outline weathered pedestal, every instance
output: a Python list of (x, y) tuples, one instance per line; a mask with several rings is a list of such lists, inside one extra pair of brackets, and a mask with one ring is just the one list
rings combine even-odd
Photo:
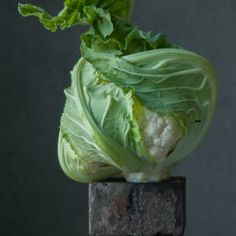
[(116, 182), (106, 182), (94, 183), (89, 185), (89, 232), (91, 236), (174, 236), (182, 236), (185, 228), (185, 212), (186, 208), (185, 203), (185, 177), (173, 177), (167, 180), (157, 183), (138, 183)]

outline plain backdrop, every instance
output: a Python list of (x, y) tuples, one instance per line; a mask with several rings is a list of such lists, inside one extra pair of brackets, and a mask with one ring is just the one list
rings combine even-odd
[[(43, 29), (36, 19), (32, 18), (24, 19), (17, 14), (17, 0), (1, 0), (0, 5), (0, 90), (1, 127), (0, 134), (0, 236), (7, 236), (87, 236), (88, 223), (87, 204), (87, 185), (74, 182), (65, 176), (59, 166), (57, 158), (57, 139), (60, 116), (63, 110), (65, 98), (62, 90), (70, 85), (70, 79), (69, 72), (79, 58), (80, 34), (86, 29), (78, 26), (68, 30), (51, 33)], [(219, 75), (220, 87), (217, 112), (207, 135), (201, 145), (182, 163), (178, 166), (174, 174), (187, 176), (187, 222), (185, 236), (215, 236), (236, 235), (236, 138), (235, 134), (236, 112), (236, 0), (180, 0), (137, 0), (132, 22), (142, 27), (145, 31), (162, 32), (166, 34), (171, 41), (208, 58), (215, 67)], [(62, 0), (32, 0), (31, 2), (41, 5), (54, 14), (62, 7)], [(25, 4), (30, 1), (24, 0)]]

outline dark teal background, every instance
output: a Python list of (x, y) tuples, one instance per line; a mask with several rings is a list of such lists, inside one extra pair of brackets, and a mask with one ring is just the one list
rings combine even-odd
[[(43, 29), (36, 19), (32, 18), (25, 19), (17, 15), (17, 0), (1, 0), (0, 5), (0, 111), (1, 126), (0, 135), (0, 236), (87, 236), (87, 185), (74, 182), (69, 179), (62, 173), (57, 160), (57, 139), (60, 116), (63, 110), (65, 99), (62, 90), (71, 84), (69, 72), (79, 57), (80, 34), (85, 28), (77, 27), (61, 32), (51, 33)], [(220, 80), (220, 88), (218, 106), (214, 121), (203, 143), (189, 157), (186, 161), (179, 165), (175, 174), (187, 176), (187, 224), (185, 236), (221, 236), (236, 235), (236, 134), (235, 130), (236, 120), (236, 0), (230, 0), (180, 0), (137, 0), (132, 23), (139, 25), (146, 31), (165, 32), (171, 41), (208, 58), (217, 69)], [(61, 0), (38, 0), (33, 1), (25, 0), (25, 3), (33, 2), (45, 7), (54, 14), (62, 7)]]

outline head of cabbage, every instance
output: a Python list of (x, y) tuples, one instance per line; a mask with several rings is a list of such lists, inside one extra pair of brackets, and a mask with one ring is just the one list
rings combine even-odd
[(58, 145), (59, 160), (62, 168), (69, 177), (80, 182), (91, 182), (122, 176), (129, 182), (154, 182), (168, 178), (176, 165), (182, 160), (197, 146), (209, 127), (215, 108), (217, 89), (216, 73), (211, 65), (205, 58), (171, 44), (162, 34), (154, 35), (142, 31), (137, 27), (132, 26), (127, 20), (131, 12), (133, 1), (128, 0), (112, 1), (99, 0), (95, 1), (77, 1), (64, 1), (65, 8), (56, 17), (52, 17), (41, 8), (26, 4), (19, 6), (20, 13), (25, 16), (32, 15), (37, 16), (47, 29), (54, 31), (59, 27), (63, 29), (79, 23), (92, 25), (90, 30), (81, 36), (82, 43), (81, 48), (82, 57), (76, 64), (71, 74), (72, 80), (71, 86), (65, 90), (66, 102), (61, 121)]

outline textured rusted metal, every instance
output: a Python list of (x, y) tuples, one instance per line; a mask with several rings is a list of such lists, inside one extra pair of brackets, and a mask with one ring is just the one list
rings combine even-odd
[(158, 183), (138, 183), (116, 182), (107, 182), (93, 183), (89, 185), (89, 232), (91, 236), (174, 236), (183, 236), (185, 225), (185, 213), (186, 209), (185, 196), (185, 177), (173, 177), (169, 179)]

